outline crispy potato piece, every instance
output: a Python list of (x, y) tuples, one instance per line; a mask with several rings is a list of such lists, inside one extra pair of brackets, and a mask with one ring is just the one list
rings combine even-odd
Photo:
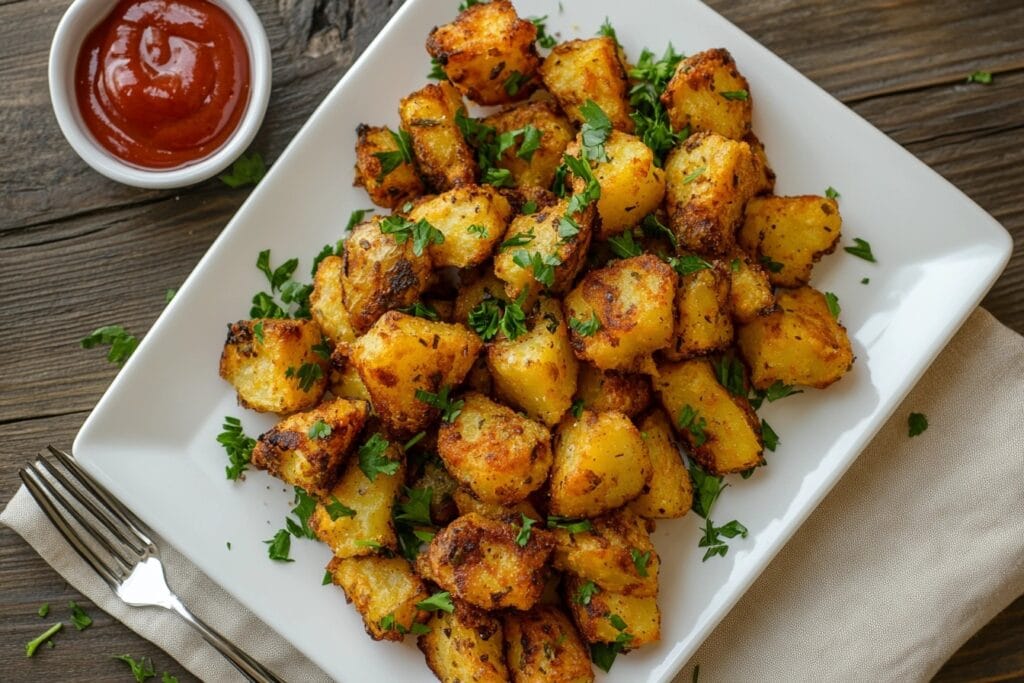
[(809, 286), (793, 290), (779, 290), (777, 294), (778, 310), (741, 327), (738, 336), (739, 348), (751, 371), (750, 381), (757, 389), (766, 389), (776, 382), (824, 388), (837, 381), (850, 370), (854, 359), (850, 342), (845, 329), (837, 319), (832, 316), (822, 293)]
[(328, 362), (312, 349), (323, 340), (322, 330), (313, 320), (261, 319), (238, 321), (230, 326), (220, 361), (219, 375), (235, 387), (240, 406), (261, 412), (288, 414), (311, 408), (318, 403), (326, 388)]
[[(342, 476), (330, 491), (322, 495), (309, 521), (309, 525), (319, 539), (330, 547), (335, 556), (343, 558), (376, 554), (377, 548), (366, 543), (371, 542), (389, 550), (396, 550), (398, 546), (392, 516), (394, 502), (405, 480), (405, 465), (400, 465), (394, 476), (378, 472), (372, 481), (364, 474), (356, 460), (351, 459)], [(389, 445), (384, 457), (394, 462), (403, 463), (402, 455), (397, 446)], [(350, 516), (348, 510), (355, 511)]]
[(445, 468), (441, 462), (435, 457), (428, 457), (423, 465), (422, 471), (411, 487), (417, 489), (431, 488), (432, 492), (432, 498), (430, 506), (430, 517), (433, 522), (440, 525), (444, 525), (460, 515), (454, 496), (459, 487), (458, 483)]
[(418, 646), (425, 656), (428, 666), (442, 683), (506, 683), (510, 680), (504, 657), (504, 640), (500, 620), (463, 602), (455, 601), (454, 613), (436, 611), (428, 624), (430, 631), (418, 638)]
[(745, 397), (735, 396), (719, 383), (709, 361), (701, 359), (675, 363), (659, 363), (653, 382), (673, 425), (686, 442), (691, 456), (709, 473), (719, 475), (740, 472), (763, 464), (763, 448), (759, 420)]
[[(639, 137), (618, 131), (613, 131), (604, 144), (608, 161), (596, 163), (593, 173), (601, 188), (601, 195), (597, 202), (597, 211), (600, 217), (600, 230), (596, 236), (603, 240), (621, 233), (627, 229), (635, 226), (647, 215), (659, 207), (665, 194), (665, 172), (656, 166), (653, 152)], [(578, 136), (567, 149), (566, 154), (579, 157), (581, 152), (581, 142)], [(582, 192), (587, 185), (584, 179), (573, 176), (573, 192)]]
[(342, 588), (348, 602), (353, 603), (363, 617), (365, 630), (375, 640), (401, 641), (414, 623), (427, 621), (428, 614), (415, 606), (429, 597), (423, 582), (413, 571), (408, 561), (400, 557), (387, 558), (379, 556), (346, 558), (335, 557), (327, 566), (327, 571), (331, 574), (332, 582)]
[(592, 517), (616, 508), (638, 496), (647, 484), (651, 475), (651, 464), (642, 435), (624, 414), (613, 412), (596, 413), (585, 409), (580, 418), (566, 417), (559, 426), (555, 436), (554, 457), (550, 480), (550, 510), (552, 514), (569, 517)]
[(491, 185), (459, 187), (420, 203), (410, 212), (409, 219), (414, 222), (424, 219), (444, 235), (444, 241), (439, 244), (429, 244), (428, 250), (432, 264), (436, 267), (450, 266), (460, 268), (473, 267), (486, 261), (502, 239), (512, 215), (512, 209), (508, 201)]
[(757, 159), (747, 143), (731, 140), (714, 133), (699, 133), (691, 136), (670, 153), (665, 164), (667, 182), (666, 203), (670, 226), (676, 234), (681, 248), (705, 255), (725, 255), (732, 251), (735, 244), (735, 232), (742, 220), (745, 205), (760, 187), (759, 167)]
[(335, 397), (353, 400), (358, 399), (370, 403), (370, 396), (356, 369), (347, 359), (347, 348), (343, 349), (339, 348), (332, 353), (329, 375), (329, 390)]
[(634, 131), (634, 123), (629, 116), (630, 108), (628, 100), (629, 82), (623, 57), (614, 38), (602, 36), (586, 40), (574, 40), (557, 45), (541, 65), (540, 73), (545, 85), (571, 119), (580, 124), (586, 121), (579, 108), (589, 100), (593, 100), (607, 115), (616, 129), (629, 133)]
[(347, 344), (355, 341), (356, 333), (352, 326), (350, 317), (344, 303), (343, 286), (344, 258), (337, 256), (328, 256), (321, 261), (314, 277), (313, 288), (309, 301), (311, 315), (334, 345)]
[(649, 405), (651, 398), (651, 389), (649, 379), (645, 376), (602, 371), (586, 362), (580, 366), (576, 397), (583, 402), (584, 407), (595, 412), (616, 411), (631, 417), (638, 415)]
[(775, 295), (766, 269), (743, 252), (736, 250), (730, 260), (730, 290), (729, 297), (732, 316), (737, 322), (744, 323), (750, 322), (759, 316), (769, 314), (775, 308)]
[(709, 131), (737, 141), (743, 138), (751, 131), (752, 103), (748, 82), (739, 72), (730, 53), (724, 49), (711, 49), (691, 56), (680, 62), (661, 99), (665, 106), (672, 128), (678, 131), (688, 126), (692, 132)]
[(493, 105), (526, 99), (536, 88), (539, 80), (534, 77), (541, 62), (535, 45), (537, 28), (532, 22), (520, 19), (510, 0), (494, 0), (490, 2), (476, 4), (461, 12), (453, 22), (433, 29), (429, 35), (426, 45), (427, 52), (440, 62), (449, 80), (467, 97), (478, 104)]
[(496, 166), (510, 170), (517, 187), (540, 187), (546, 189), (551, 187), (557, 168), (561, 164), (564, 151), (575, 135), (575, 131), (569, 122), (558, 113), (553, 103), (546, 101), (530, 101), (484, 118), (483, 123), (494, 128), (498, 134), (521, 130), (530, 125), (540, 132), (539, 147), (525, 158), (518, 155), (524, 138), (517, 137), (517, 144), (504, 152)]
[(416, 562), (419, 573), (456, 597), (483, 609), (513, 608), (523, 610), (531, 608), (540, 597), (546, 580), (548, 560), (554, 545), (548, 531), (534, 527), (525, 546), (520, 546), (516, 540), (521, 527), (509, 523), (488, 519), (477, 513), (469, 513), (458, 518), (438, 533)]
[[(660, 640), (660, 613), (655, 596), (646, 597), (630, 596), (604, 591), (595, 592), (584, 606), (578, 598), (585, 580), (578, 577), (567, 576), (565, 584), (566, 598), (581, 634), (586, 641), (592, 643), (614, 643), (623, 631), (633, 637), (624, 644), (624, 650), (629, 651)], [(621, 632), (611, 621), (613, 614), (625, 621), (626, 628)]]
[(564, 298), (565, 318), (580, 324), (590, 323), (596, 316), (600, 326), (592, 335), (581, 334), (578, 327), (570, 326), (571, 343), (577, 356), (604, 370), (638, 371), (648, 367), (652, 353), (669, 345), (671, 341), (676, 275), (669, 266), (651, 253), (636, 257), (614, 261), (606, 267), (588, 272), (576, 287)]
[(399, 145), (394, 136), (398, 135), (386, 127), (372, 127), (362, 124), (357, 129), (355, 178), (354, 185), (364, 187), (375, 205), (391, 209), (395, 209), (423, 194), (425, 189), (413, 163), (404, 161), (385, 175), (382, 159), (375, 155), (400, 152)]
[(531, 502), (526, 500), (507, 506), (481, 502), (467, 488), (459, 488), (454, 492), (453, 497), (460, 515), (464, 515), (474, 512), (490, 519), (506, 521), (518, 524), (522, 523), (521, 514), (538, 521), (543, 517)]
[(724, 349), (731, 345), (734, 333), (732, 318), (730, 314), (730, 276), (728, 267), (716, 262), (712, 268), (707, 268), (682, 276), (676, 291), (676, 316), (674, 336), (671, 346), (665, 350), (664, 356), (671, 360), (680, 360)]
[(755, 156), (757, 181), (756, 186), (755, 195), (773, 194), (776, 180), (776, 175), (769, 164), (764, 145), (754, 133), (751, 132), (743, 137), (743, 141), (747, 142)]
[(593, 581), (603, 590), (641, 597), (657, 595), (660, 560), (651, 541), (646, 521), (626, 507), (593, 520), (592, 531), (574, 534), (563, 528), (553, 530), (556, 545), (552, 561), (556, 568)]
[(745, 219), (738, 235), (740, 245), (767, 265), (771, 283), (776, 286), (798, 287), (809, 282), (813, 265), (824, 255), (834, 251), (840, 239), (841, 219), (837, 202), (833, 199), (819, 196), (777, 197), (756, 197), (748, 203)]
[(577, 384), (578, 363), (571, 347), (566, 324), (562, 314), (560, 303), (554, 298), (542, 300), (530, 331), (514, 340), (500, 339), (487, 346), (487, 362), (497, 396), (548, 426), (556, 425), (571, 405)]
[(374, 410), (390, 433), (399, 438), (408, 438), (424, 428), (437, 417), (439, 410), (416, 398), (417, 389), (437, 395), (443, 387), (454, 387), (461, 383), (472, 366), (482, 344), (479, 337), (462, 325), (434, 322), (390, 310), (380, 318), (370, 331), (352, 345), (350, 357), (370, 395)]
[(478, 170), (473, 152), (463, 137), (456, 123), (456, 114), (464, 105), (460, 94), (448, 81), (437, 84), (430, 84), (401, 100), (399, 112), (403, 129), (408, 131), (412, 139), (413, 154), (424, 178), (435, 191), (445, 191), (459, 186), (474, 184)]
[(574, 625), (560, 608), (549, 605), (539, 605), (527, 612), (509, 612), (504, 615), (503, 622), (507, 661), (514, 683), (591, 683), (594, 679), (589, 650), (582, 641)]
[(429, 255), (425, 252), (417, 257), (411, 238), (400, 245), (394, 235), (381, 233), (381, 218), (376, 217), (354, 228), (346, 242), (343, 260), (342, 288), (345, 308), (350, 312), (349, 319), (357, 335), (365, 333), (386, 310), (410, 305), (417, 301), (429, 285), (431, 266)]
[(474, 391), (486, 395), (491, 395), (493, 390), (493, 383), (490, 371), (487, 366), (486, 354), (480, 354), (474, 363), (464, 382), (464, 388), (468, 391)]
[(669, 419), (662, 410), (656, 409), (649, 413), (640, 424), (640, 430), (646, 442), (648, 454), (651, 459), (653, 474), (644, 492), (628, 504), (629, 509), (647, 519), (662, 519), (683, 517), (691, 509), (693, 498), (693, 484), (674, 439)]
[(453, 422), (441, 424), (438, 440), (438, 452), (449, 472), (461, 483), (466, 486), (483, 502), (506, 505), (522, 501), (545, 483), (552, 460), (549, 431), (544, 427), (481, 394), (469, 393), (463, 397), (465, 402), (462, 411)]

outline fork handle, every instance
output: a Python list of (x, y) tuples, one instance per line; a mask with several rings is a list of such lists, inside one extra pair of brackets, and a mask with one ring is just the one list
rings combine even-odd
[(196, 616), (176, 597), (172, 597), (168, 608), (175, 612), (200, 633), (203, 638), (227, 659), (244, 676), (249, 680), (258, 683), (285, 683), (278, 676), (225, 638), (217, 631), (208, 625)]

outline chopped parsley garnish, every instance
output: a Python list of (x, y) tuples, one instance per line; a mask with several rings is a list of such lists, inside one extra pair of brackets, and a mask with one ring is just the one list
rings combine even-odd
[(766, 255), (762, 255), (760, 259), (762, 265), (772, 273), (778, 273), (782, 271), (784, 267), (783, 263), (776, 262)]
[(608, 618), (613, 627), (620, 632), (613, 643), (591, 643), (591, 657), (594, 664), (604, 671), (609, 672), (618, 654), (626, 649), (635, 636), (627, 632), (628, 626), (621, 616), (611, 613)]
[(763, 419), (761, 421), (761, 434), (764, 447), (773, 452), (775, 451), (780, 441), (778, 435), (770, 425)]
[(421, 431), (415, 435), (403, 444), (403, 451), (407, 451), (424, 439), (426, 436), (426, 431)]
[(694, 487), (694, 494), (692, 508), (695, 513), (702, 517), (706, 518), (715, 502), (723, 490), (730, 485), (723, 483), (723, 477), (707, 474), (701, 467), (691, 463), (688, 468)]
[(391, 476), (397, 472), (400, 466), (399, 461), (389, 459), (386, 453), (391, 444), (379, 433), (375, 433), (358, 448), (358, 461), (360, 469), (372, 483), (379, 474)]
[(862, 238), (854, 238), (855, 245), (853, 246), (844, 247), (844, 251), (850, 254), (870, 262), (877, 262), (872, 252), (871, 244)]
[(678, 247), (678, 239), (672, 230), (660, 222), (654, 213), (646, 215), (641, 224), (641, 227), (645, 235), (654, 239), (661, 237), (667, 238), (674, 248)]
[(516, 154), (518, 157), (530, 162), (534, 154), (539, 148), (542, 136), (541, 131), (535, 127), (528, 124), (524, 128), (512, 131), (512, 135), (516, 136), (521, 133), (523, 136), (523, 140)]
[(344, 252), (344, 240), (338, 240), (334, 245), (326, 244), (314, 258), (311, 268), (311, 276), (315, 277), (320, 264), (323, 260), (331, 256), (341, 256)]
[(827, 306), (830, 313), (834, 318), (838, 318), (840, 314), (841, 310), (837, 296), (831, 292), (825, 292), (824, 294)]
[(683, 179), (683, 184), (690, 184), (703, 174), (707, 169), (707, 167), (702, 165), (687, 175)]
[(289, 259), (276, 268), (271, 269), (270, 262), (270, 258), (271, 250), (267, 249), (262, 251), (258, 255), (256, 265), (257, 269), (264, 273), (271, 287), (271, 292), (279, 290), (285, 283), (289, 281), (297, 268), (299, 259), (295, 258)]
[(859, 282), (863, 285), (866, 285), (870, 283), (870, 278), (866, 277), (865, 278), (861, 278), (863, 279)]
[(483, 173), (482, 182), (499, 188), (504, 187), (509, 188), (514, 187), (514, 180), (509, 169), (505, 168), (489, 168)]
[(583, 399), (575, 399), (571, 405), (570, 410), (573, 416), (577, 419), (581, 418), (584, 410), (585, 406)]
[(226, 468), (226, 477), (230, 480), (237, 480), (246, 469), (251, 459), (251, 453), (257, 441), (245, 435), (239, 419), (231, 416), (225, 416), (222, 427), (222, 431), (217, 437), (217, 441), (224, 449), (228, 456), (229, 464)]
[(177, 292), (177, 288), (168, 288), (165, 292), (165, 304), (169, 304), (173, 299)]
[(522, 204), (520, 211), (523, 215), (531, 215), (535, 213), (538, 209), (537, 203), (533, 200), (528, 200)]
[(433, 498), (433, 487), (415, 488), (405, 487), (405, 493), (408, 500), (396, 503), (394, 518), (397, 521), (412, 525), (418, 525), (433, 526), (430, 508)]
[(441, 591), (434, 594), (427, 599), (417, 603), (416, 608), (426, 611), (443, 611), (451, 614), (454, 610), (454, 605), (450, 597), (449, 591)]
[(585, 186), (583, 191), (573, 194), (567, 206), (566, 214), (570, 216), (582, 212), (592, 203), (601, 198), (601, 188), (588, 162), (582, 159), (563, 154), (563, 164), (577, 177), (585, 181)]
[(639, 576), (644, 577), (648, 577), (648, 565), (651, 558), (651, 551), (642, 552), (634, 548), (630, 550), (631, 558)]
[(730, 100), (745, 101), (749, 99), (749, 94), (747, 90), (741, 89), (742, 90), (730, 91), (724, 91), (720, 93), (723, 98)]
[(840, 193), (836, 189), (830, 186), (825, 189), (825, 195), (827, 198), (835, 200), (841, 197)]
[(548, 17), (545, 15), (541, 17), (530, 17), (529, 21), (535, 25), (537, 32), (537, 36), (536, 41), (539, 47), (549, 49), (553, 47), (557, 44), (557, 40), (546, 32), (546, 27), (545, 23)]
[(988, 85), (993, 82), (993, 76), (991, 72), (983, 71), (975, 71), (967, 77), (966, 82), (969, 83), (975, 83)]
[(438, 58), (431, 58), (431, 69), (427, 77), (430, 80), (446, 81), (448, 78), (443, 65)]
[(383, 548), (382, 544), (376, 541), (369, 539), (358, 539), (353, 543), (358, 547), (366, 547), (374, 549), (379, 550)]
[(445, 385), (436, 393), (432, 393), (418, 388), (415, 393), (416, 399), (428, 405), (441, 411), (441, 417), (444, 422), (450, 423), (454, 421), (461, 412), (464, 405), (464, 400), (451, 400), (450, 393), (453, 388), (449, 385)]
[(286, 528), (291, 535), (297, 538), (315, 539), (316, 535), (310, 526), (309, 521), (316, 509), (317, 500), (300, 487), (293, 486), (294, 495), (292, 512), (296, 518), (286, 517), (285, 522)]
[(40, 618), (44, 618), (48, 615), (50, 607), (49, 603), (44, 603), (38, 608), (37, 613)]
[(308, 429), (308, 435), (310, 439), (325, 439), (331, 435), (332, 431), (332, 427), (322, 420), (318, 420)]
[(536, 236), (532, 227), (528, 231), (517, 233), (502, 242), (499, 246), (499, 252), (515, 247), (525, 246), (534, 240)]
[(485, 239), (489, 237), (489, 232), (486, 226), (478, 224), (474, 224), (467, 227), (466, 230), (471, 234), (476, 235), (480, 239)]
[(767, 390), (756, 390), (750, 400), (751, 405), (755, 410), (759, 409), (766, 398), (769, 402), (773, 402), (791, 395), (803, 393), (803, 390), (796, 390), (793, 386), (784, 384), (781, 380), (776, 380)]
[(636, 241), (632, 230), (627, 230), (621, 234), (610, 238), (607, 242), (613, 253), (619, 258), (626, 259), (639, 256), (643, 253), (643, 249)]
[(525, 301), (526, 292), (524, 291), (516, 301), (505, 302), (504, 306), (504, 310), (499, 323), (499, 328), (504, 335), (510, 340), (514, 340), (527, 332), (525, 313), (522, 306)]
[(311, 347), (312, 351), (325, 360), (330, 360), (332, 353), (332, 348), (326, 337), (322, 337), (321, 341)]
[(522, 88), (530, 79), (518, 71), (513, 71), (504, 82), (503, 86), (506, 92), (510, 96), (516, 96)]
[(670, 43), (660, 60), (655, 60), (654, 53), (644, 48), (636, 65), (629, 74), (634, 83), (629, 93), (629, 98), (633, 111), (630, 115), (635, 124), (635, 133), (654, 153), (656, 162), (660, 167), (665, 156), (680, 141), (688, 136), (689, 132), (685, 129), (677, 133), (673, 130), (660, 98), (683, 56), (677, 53)]
[(728, 390), (732, 395), (746, 397), (748, 393), (746, 382), (746, 373), (743, 363), (730, 354), (724, 356), (719, 360), (713, 364), (716, 372), (716, 376), (720, 384)]
[(46, 642), (62, 628), (63, 624), (62, 622), (56, 622), (39, 636), (26, 644), (25, 649), (27, 658), (35, 655), (37, 649), (45, 642)]
[(323, 576), (321, 585), (330, 585), (333, 581), (333, 576), (329, 570), (325, 570), (324, 576)]
[(913, 412), (908, 415), (908, 422), (909, 436), (913, 437), (917, 436), (926, 431), (929, 425), (927, 418), (924, 414)]
[(381, 161), (381, 168), (377, 178), (378, 184), (388, 175), (403, 164), (413, 164), (412, 143), (411, 136), (405, 131), (400, 129), (397, 133), (388, 128), (386, 130), (391, 136), (397, 148), (396, 150), (375, 153), (372, 155)]
[(376, 209), (370, 208), (368, 209), (358, 209), (351, 212), (345, 228), (346, 233), (350, 231), (355, 227), (363, 222), (366, 215), (373, 213)]
[(668, 257), (668, 263), (679, 275), (686, 276), (697, 272), (701, 270), (714, 268), (712, 264), (696, 255), (689, 254), (678, 257)]
[(438, 321), (440, 317), (437, 311), (429, 304), (418, 301), (407, 307), (402, 307), (397, 310), (407, 314), (433, 321)]
[(574, 534), (588, 532), (592, 531), (592, 525), (589, 519), (574, 520), (556, 515), (549, 515), (546, 522), (548, 528), (559, 528), (566, 529), (570, 534)]
[(579, 335), (585, 337), (593, 336), (601, 327), (601, 323), (596, 313), (592, 312), (590, 320), (585, 321), (572, 318), (569, 321), (569, 327)]
[(703, 562), (716, 555), (725, 556), (728, 550), (728, 545), (721, 537), (732, 539), (738, 536), (746, 539), (748, 532), (747, 528), (735, 519), (720, 527), (715, 527), (710, 517), (707, 517), (703, 531), (704, 533), (697, 546), (707, 549), (702, 559)]
[(532, 270), (534, 279), (549, 288), (554, 285), (554, 268), (563, 263), (556, 255), (545, 255), (538, 252), (529, 253), (525, 250), (517, 250), (513, 256), (513, 262), (523, 269)]
[(612, 131), (612, 123), (601, 107), (592, 100), (588, 99), (584, 104), (579, 107), (579, 113), (584, 119), (580, 132), (582, 144), (583, 159), (601, 162), (608, 161), (604, 145)]
[(110, 347), (107, 356), (107, 361), (121, 366), (130, 357), (137, 347), (139, 342), (137, 338), (129, 333), (120, 325), (113, 325), (99, 328), (86, 337), (80, 340), (80, 344), (83, 349), (91, 349), (97, 346), (101, 345)]
[(574, 601), (578, 604), (583, 605), (589, 605), (593, 596), (601, 591), (599, 588), (593, 581), (587, 581), (578, 588)]
[(230, 172), (219, 176), (220, 180), (232, 189), (250, 185), (256, 185), (266, 174), (266, 165), (261, 155), (257, 151), (250, 154), (243, 154), (234, 161)]
[(742, 261), (738, 258), (735, 258), (730, 261), (730, 268), (732, 273), (738, 273), (741, 269), (742, 265)]
[(459, 12), (464, 11), (476, 5), (486, 2), (486, 0), (462, 0), (459, 6)]
[(79, 631), (85, 630), (92, 625), (93, 621), (79, 605), (74, 601), (69, 601), (69, 607), (71, 616), (71, 620), (76, 629)]
[(484, 300), (471, 310), (468, 316), (468, 326), (485, 341), (493, 340), (499, 330), (511, 341), (528, 332), (525, 322), (526, 317), (522, 307), (526, 292), (516, 302), (504, 302), (493, 299)]
[(413, 252), (416, 256), (421, 256), (429, 244), (441, 244), (445, 241), (444, 234), (424, 219), (413, 222), (400, 215), (395, 214), (382, 219), (379, 225), (382, 233), (393, 235), (397, 243), (401, 245), (412, 238)]
[(516, 539), (516, 543), (521, 547), (525, 547), (529, 542), (531, 535), (531, 531), (536, 521), (521, 513), (522, 521), (522, 525)]
[(125, 654), (118, 656), (114, 656), (113, 659), (126, 663), (130, 668), (136, 683), (143, 683), (148, 679), (156, 676), (156, 672), (151, 661), (146, 658), (142, 658), (137, 661), (129, 655)]
[(291, 541), (291, 534), (285, 529), (281, 529), (276, 532), (273, 538), (264, 542), (268, 547), (268, 555), (271, 560), (286, 562), (291, 562), (295, 561), (289, 557)]
[(332, 521), (336, 521), (343, 517), (353, 517), (357, 514), (355, 510), (345, 505), (338, 500), (336, 496), (332, 495), (328, 503), (324, 507), (329, 516)]
[(706, 419), (700, 416), (698, 411), (688, 404), (683, 407), (678, 418), (678, 423), (681, 428), (686, 430), (690, 435), (690, 442), (694, 447), (698, 447), (704, 444), (707, 440), (707, 436), (704, 430), (706, 427)]
[(610, 19), (606, 16), (604, 21), (598, 30), (596, 35), (612, 38), (617, 43), (618, 43), (616, 31), (610, 23)]
[(378, 623), (379, 628), (385, 631), (395, 631), (401, 635), (405, 635), (410, 633), (414, 635), (423, 635), (430, 632), (430, 628), (425, 624), (415, 621), (411, 624), (411, 628), (407, 628), (396, 620), (394, 613), (390, 613), (382, 618)]
[(573, 219), (571, 215), (564, 215), (559, 220), (557, 233), (562, 242), (565, 243), (570, 241), (580, 233), (580, 227), (577, 222)]
[(273, 300), (271, 295), (265, 292), (258, 292), (252, 299), (252, 306), (249, 314), (251, 318), (286, 319), (290, 316)]
[(318, 363), (303, 363), (297, 370), (292, 366), (288, 368), (285, 373), (285, 378), (297, 378), (299, 388), (305, 392), (309, 392), (319, 379), (323, 378), (323, 371), (321, 367)]

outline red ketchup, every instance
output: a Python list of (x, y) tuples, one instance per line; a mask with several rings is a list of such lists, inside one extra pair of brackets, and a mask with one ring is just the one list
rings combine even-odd
[(83, 120), (99, 143), (115, 156), (136, 166), (152, 169), (171, 169), (197, 161), (216, 151), (236, 130), (249, 99), (249, 56), (243, 35), (227, 13), (207, 0), (121, 0), (109, 16), (88, 35), (79, 53), (76, 68), (76, 97)]

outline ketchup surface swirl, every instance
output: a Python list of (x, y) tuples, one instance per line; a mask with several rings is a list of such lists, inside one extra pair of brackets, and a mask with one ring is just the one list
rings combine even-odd
[(243, 35), (227, 13), (207, 0), (121, 0), (107, 18), (88, 35), (77, 57), (75, 93), (84, 122), (100, 144), (118, 158), (144, 168), (163, 169), (178, 167), (202, 159), (218, 149), (235, 132), (249, 99), (249, 56)]

